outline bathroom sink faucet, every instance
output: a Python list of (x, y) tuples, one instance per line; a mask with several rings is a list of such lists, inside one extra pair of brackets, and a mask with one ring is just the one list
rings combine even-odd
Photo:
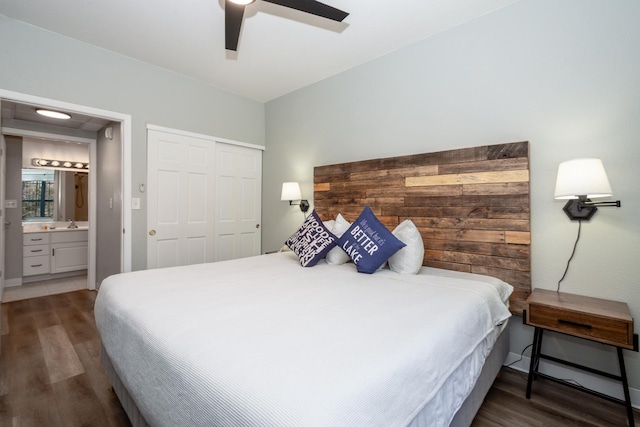
[(69, 222), (70, 220), (69, 226), (68, 224), (67, 228), (78, 228), (78, 227), (75, 222), (75, 221), (70, 219)]

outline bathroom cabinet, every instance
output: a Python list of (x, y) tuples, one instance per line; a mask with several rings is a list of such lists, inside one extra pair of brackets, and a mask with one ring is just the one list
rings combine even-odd
[(44, 274), (53, 274), (85, 269), (88, 267), (88, 230), (57, 230), (23, 233), (23, 276), (28, 276)]

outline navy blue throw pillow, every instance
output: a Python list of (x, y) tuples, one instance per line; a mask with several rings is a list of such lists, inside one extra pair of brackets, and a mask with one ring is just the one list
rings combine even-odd
[(300, 262), (303, 267), (311, 267), (317, 264), (317, 262), (325, 256), (327, 252), (336, 246), (338, 238), (326, 228), (322, 221), (314, 210), (305, 220), (302, 226), (285, 243), (299, 258)]
[(395, 237), (378, 219), (367, 205), (356, 221), (353, 222), (350, 227), (338, 240), (338, 244), (350, 257), (356, 265), (358, 272), (372, 274), (390, 257), (406, 245)]

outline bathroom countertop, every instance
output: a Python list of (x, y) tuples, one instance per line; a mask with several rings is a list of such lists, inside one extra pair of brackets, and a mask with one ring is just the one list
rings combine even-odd
[(69, 228), (65, 225), (64, 227), (55, 226), (52, 229), (49, 225), (47, 229), (45, 229), (40, 226), (23, 226), (23, 233), (26, 234), (31, 233), (54, 232), (62, 232), (75, 231), (88, 230), (89, 227), (85, 225), (80, 225), (76, 228)]

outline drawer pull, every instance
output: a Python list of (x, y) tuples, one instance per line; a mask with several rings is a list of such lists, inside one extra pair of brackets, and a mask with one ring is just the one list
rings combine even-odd
[(40, 241), (44, 239), (41, 238), (32, 238), (29, 240), (33, 242), (36, 241)]
[(42, 249), (38, 249), (40, 250), (32, 250), (29, 252), (33, 253), (38, 252), (42, 252)]
[(575, 322), (561, 319), (558, 319), (558, 323), (561, 324), (586, 329), (591, 329), (592, 325)]
[(40, 267), (44, 265), (42, 264), (38, 264), (34, 265), (32, 265), (30, 266), (34, 268), (36, 267)]

